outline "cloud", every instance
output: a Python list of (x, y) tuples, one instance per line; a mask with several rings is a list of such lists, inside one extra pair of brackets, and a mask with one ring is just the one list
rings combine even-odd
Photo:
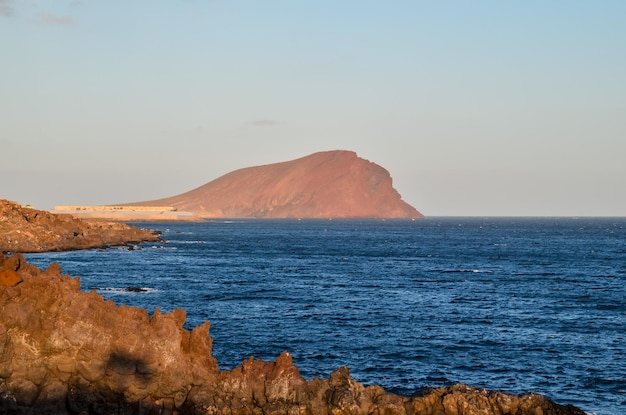
[(276, 120), (264, 119), (259, 119), (261, 120), (256, 120), (248, 122), (247, 125), (255, 127), (269, 127), (276, 126), (282, 124), (282, 122)]
[(39, 22), (47, 24), (68, 25), (73, 25), (77, 22), (74, 18), (67, 16), (58, 16), (48, 13), (38, 13)]
[(0, 16), (9, 17), (13, 16), (14, 14), (14, 8), (13, 6), (14, 0), (0, 0)]

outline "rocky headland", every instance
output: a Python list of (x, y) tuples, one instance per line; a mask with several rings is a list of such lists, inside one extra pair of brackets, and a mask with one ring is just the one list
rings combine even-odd
[(180, 309), (164, 314), (158, 309), (150, 316), (146, 310), (117, 305), (94, 292), (80, 291), (80, 278), (63, 275), (58, 264), (52, 264), (44, 271), (29, 263), (19, 254), (5, 256), (0, 254), (0, 414), (252, 414), (361, 415), (584, 415), (582, 411), (572, 406), (562, 406), (534, 393), (518, 396), (461, 385), (432, 389), (411, 397), (390, 394), (378, 386), (366, 386), (352, 379), (347, 368), (338, 368), (326, 379), (304, 380), (287, 351), (271, 362), (249, 358), (233, 370), (220, 370), (212, 352), (212, 340), (209, 334), (210, 324), (206, 322), (190, 331), (183, 328), (187, 313)]
[(145, 242), (154, 242), (159, 240), (159, 232), (139, 228), (120, 223), (95, 220), (81, 220), (68, 214), (55, 214), (23, 206), (17, 203), (6, 200), (0, 200), (0, 252), (38, 252), (63, 251), (129, 245)]
[(393, 187), (390, 173), (381, 166), (359, 157), (352, 151), (337, 150), (316, 153), (291, 161), (245, 168), (231, 172), (195, 189), (179, 195), (162, 199), (128, 204), (134, 206), (171, 206), (201, 218), (413, 218), (423, 218), (422, 214), (403, 200), (400, 195)]

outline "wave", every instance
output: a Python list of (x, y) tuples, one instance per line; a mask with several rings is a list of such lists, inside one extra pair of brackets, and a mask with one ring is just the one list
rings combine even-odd
[(171, 243), (180, 244), (205, 244), (206, 242), (207, 241), (197, 240), (178, 240), (174, 241), (170, 241)]

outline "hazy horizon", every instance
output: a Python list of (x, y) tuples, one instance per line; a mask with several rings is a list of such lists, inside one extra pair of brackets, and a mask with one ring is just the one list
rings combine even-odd
[(427, 216), (626, 216), (626, 193), (622, 190), (626, 175), (626, 53), (626, 1), (426, 2), (321, 1), (316, 3), (219, 1), (107, 1), (72, 0), (55, 2), (0, 0), (0, 46), (4, 52), (0, 69), (0, 197), (47, 210), (55, 205), (126, 203), (164, 198), (184, 193), (237, 169), (297, 159), (318, 151), (349, 150), (387, 169), (403, 199)]

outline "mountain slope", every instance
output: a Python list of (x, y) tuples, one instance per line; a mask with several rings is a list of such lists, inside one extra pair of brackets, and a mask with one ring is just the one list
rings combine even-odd
[(189, 211), (202, 218), (419, 218), (423, 217), (417, 210), (402, 200), (399, 194), (393, 187), (390, 173), (380, 166), (359, 157), (352, 151), (337, 150), (316, 153), (296, 160), (236, 170), (195, 189), (179, 195), (158, 200), (134, 203), (130, 205), (150, 205), (173, 206), (183, 211)]

